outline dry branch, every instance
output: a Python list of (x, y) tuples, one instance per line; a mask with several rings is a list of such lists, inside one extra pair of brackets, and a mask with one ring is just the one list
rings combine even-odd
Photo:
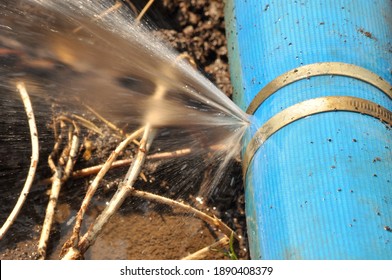
[(32, 148), (32, 153), (30, 166), (26, 180), (24, 186), (16, 204), (14, 208), (9, 216), (0, 230), (0, 241), (9, 229), (16, 219), (29, 193), (32, 183), (33, 183), (39, 159), (39, 149), (38, 134), (34, 114), (30, 99), (24, 83), (18, 82), (16, 86), (21, 96), (24, 106), (27, 115), (31, 138)]
[(149, 1), (144, 7), (140, 13), (136, 18), (136, 23), (140, 23), (140, 22), (142, 18), (154, 2), (154, 0), (149, 0)]
[[(128, 145), (131, 139), (127, 137), (111, 155), (107, 161), (102, 167), (90, 187), (83, 202), (78, 214), (72, 237), (64, 244), (61, 256), (65, 259), (77, 259), (82, 257), (86, 251), (91, 246), (102, 231), (104, 226), (120, 207), (126, 198), (132, 194), (136, 196), (143, 197), (151, 200), (180, 208), (190, 213), (221, 230), (227, 236), (234, 236), (238, 238), (228, 226), (215, 217), (210, 216), (188, 205), (164, 197), (134, 189), (134, 184), (139, 176), (141, 176), (141, 170), (147, 157), (147, 153), (155, 137), (156, 131), (152, 124), (157, 116), (154, 111), (156, 102), (160, 102), (164, 97), (166, 93), (166, 88), (164, 84), (157, 80), (156, 88), (151, 101), (151, 107), (147, 109), (145, 117), (145, 127), (141, 129), (143, 136), (140, 142), (138, 152), (124, 179), (121, 183), (107, 206), (90, 226), (87, 232), (79, 239), (83, 217), (99, 183), (102, 178), (110, 168), (122, 147)], [(190, 150), (181, 150), (176, 152), (152, 157), (153, 158), (163, 158), (173, 156), (182, 156), (190, 153)], [(107, 121), (90, 107), (86, 106), (87, 108), (110, 127), (123, 135), (125, 134), (114, 125)], [(152, 4), (154, 0), (150, 0), (145, 7), (136, 20), (138, 21)], [(222, 243), (227, 239), (222, 239)]]
[(79, 124), (92, 131), (96, 133), (101, 136), (103, 136), (103, 134), (102, 130), (97, 127), (96, 125), (82, 117), (75, 114), (72, 114), (72, 117), (73, 118), (62, 115), (63, 116), (58, 116), (54, 121), (55, 123), (63, 121), (73, 124), (76, 121), (73, 119), (76, 119)]
[[(98, 236), (102, 231), (103, 227), (116, 212), (133, 189), (133, 185), (139, 176), (147, 155), (149, 149), (155, 136), (156, 130), (151, 126), (150, 120), (153, 108), (151, 108), (146, 114), (146, 124), (144, 128), (143, 136), (140, 142), (139, 150), (134, 161), (130, 167), (124, 179), (120, 185), (117, 191), (112, 198), (109, 204), (97, 218), (93, 224), (90, 227), (87, 233), (83, 236), (78, 244), (78, 252), (82, 255), (95, 241)], [(166, 87), (158, 83), (152, 98), (153, 101), (160, 101), (164, 96), (166, 92)], [(62, 254), (68, 255), (66, 250), (62, 250)], [(71, 244), (64, 244), (65, 248)]]
[(229, 237), (225, 236), (219, 240), (211, 245), (210, 245), (191, 254), (181, 259), (184, 260), (200, 260), (205, 258), (209, 252), (213, 251), (211, 250), (218, 251), (224, 248), (229, 245), (230, 241)]
[(185, 149), (178, 150), (171, 152), (163, 152), (150, 155), (146, 158), (151, 159), (164, 159), (181, 157), (187, 155), (189, 155), (192, 151), (191, 149), (187, 148)]
[(77, 153), (78, 155), (79, 143), (80, 145), (79, 140), (80, 130), (76, 123), (74, 121), (73, 124), (74, 130), (72, 134), (71, 136), (70, 134), (70, 138), (72, 138), (71, 147), (69, 155), (66, 166), (65, 165), (64, 175), (62, 179), (62, 181), (64, 181), (68, 180), (73, 170), (73, 167), (76, 161)]
[[(232, 234), (233, 230), (220, 220), (215, 217), (212, 217), (197, 209), (189, 205), (164, 197), (147, 192), (138, 190), (133, 190), (132, 194), (135, 196), (148, 199), (157, 202), (182, 209), (188, 212), (193, 214), (197, 217), (211, 225), (215, 226), (220, 230), (227, 236), (229, 236)], [(234, 238), (238, 239), (238, 235), (234, 234)]]
[(130, 193), (133, 189), (133, 185), (140, 173), (140, 171), (144, 163), (146, 156), (146, 154), (152, 142), (151, 129), (150, 125), (146, 125), (140, 144), (139, 150), (135, 160), (131, 166), (125, 178), (121, 184), (119, 188), (112, 198), (109, 204), (97, 218), (86, 234), (83, 236), (78, 245), (80, 254), (83, 255), (86, 250), (93, 244), (100, 233), (103, 227), (108, 221), (112, 217), (122, 204), (125, 199)]
[[(79, 178), (88, 176), (96, 174), (103, 168), (104, 164), (100, 164), (100, 165), (93, 166), (74, 171), (71, 176), (73, 178)], [(111, 165), (111, 169), (115, 168), (120, 167), (126, 166), (132, 163), (133, 159), (122, 159), (124, 160), (120, 160), (114, 161)]]
[(71, 238), (66, 243), (63, 248), (64, 251), (70, 247), (76, 247), (79, 241), (80, 231), (84, 215), (92, 198), (96, 191), (98, 187), (100, 182), (105, 175), (109, 170), (111, 168), (112, 164), (123, 150), (129, 145), (131, 141), (140, 136), (140, 135), (144, 130), (144, 126), (133, 133), (124, 140), (118, 146), (111, 154), (89, 187), (76, 218), (76, 221)]
[(120, 135), (125, 135), (124, 131), (119, 128), (114, 124), (105, 118), (96, 111), (93, 108), (86, 104), (83, 105), (93, 114), (99, 119), (103, 122), (110, 128), (116, 132)]
[(60, 164), (54, 162), (54, 155), (57, 153), (62, 136), (59, 138), (55, 145), (54, 150), (49, 157), (48, 160), (49, 165), (52, 170), (53, 174), (53, 179), (51, 191), (41, 234), (38, 246), (38, 253), (40, 259), (45, 259), (46, 255), (46, 251), (55, 212), (56, 207), (62, 184), (64, 182), (68, 179), (73, 169), (76, 159), (79, 147), (79, 129), (75, 122), (72, 122), (73, 127), (72, 130), (69, 130), (69, 136), (68, 136), (70, 144), (64, 150), (69, 151), (67, 157), (67, 161), (63, 172)]
[[(183, 149), (171, 152), (162, 152), (149, 155), (147, 157), (148, 160), (154, 160), (169, 159), (181, 157), (188, 155), (193, 151), (187, 148), (188, 149)], [(92, 166), (77, 170), (73, 171), (70, 178), (81, 178), (97, 174), (102, 168), (105, 164), (101, 164)], [(117, 160), (112, 162), (110, 169), (127, 166), (132, 163), (133, 159), (123, 159), (121, 160)], [(45, 185), (52, 183), (52, 178), (48, 178), (41, 181), (40, 180), (40, 184)], [(138, 146), (141, 145), (137, 140)], [(131, 142), (135, 143), (136, 139)]]
[(48, 242), (55, 209), (57, 203), (57, 199), (61, 188), (61, 178), (62, 174), (61, 167), (55, 167), (55, 172), (53, 175), (53, 181), (51, 189), (51, 192), (42, 229), (41, 234), (38, 245), (38, 254), (40, 259), (45, 259), (46, 255), (46, 251)]
[[(122, 5), (122, 3), (120, 2), (116, 2), (114, 5), (103, 12), (93, 19), (93, 22), (97, 21), (103, 18), (112, 12), (113, 12), (119, 9)], [(77, 33), (78, 32), (84, 28), (83, 26), (79, 26), (73, 30), (73, 33)]]
[[(189, 147), (185, 149), (182, 149), (170, 152), (161, 152), (149, 155), (147, 155), (147, 160), (152, 160), (171, 159), (186, 156), (192, 153), (192, 151)], [(71, 178), (80, 178), (85, 177), (96, 174), (103, 168), (103, 163), (99, 165), (93, 166), (74, 171), (71, 175)], [(126, 166), (132, 163), (132, 159), (123, 159), (121, 160), (117, 160), (112, 163), (111, 169)], [(213, 145), (208, 148), (212, 151), (216, 151), (224, 148), (220, 145)], [(41, 184), (47, 184), (51, 183), (51, 178), (41, 181)], [(136, 145), (141, 145), (138, 141)], [(136, 139), (133, 142), (135, 143)]]
[(72, 114), (72, 117), (78, 120), (79, 123), (90, 130), (95, 132), (101, 136), (103, 136), (103, 134), (102, 130), (97, 127), (96, 125), (82, 117), (75, 114)]

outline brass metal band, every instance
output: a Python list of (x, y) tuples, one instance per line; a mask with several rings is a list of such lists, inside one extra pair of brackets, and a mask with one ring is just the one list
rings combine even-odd
[(381, 77), (374, 73), (364, 68), (351, 64), (336, 62), (324, 62), (322, 63), (318, 63), (302, 66), (287, 72), (279, 76), (265, 86), (255, 97), (250, 104), (246, 112), (249, 114), (253, 114), (264, 101), (270, 96), (280, 89), (294, 82), (316, 76), (329, 75), (344, 76), (354, 78), (362, 81), (374, 86), (386, 94), (392, 100), (392, 86)]
[(378, 119), (387, 124), (392, 126), (392, 112), (385, 108), (373, 102), (360, 98), (348, 96), (328, 96), (308, 100), (298, 103), (278, 113), (268, 120), (255, 134), (247, 146), (243, 159), (243, 174), (245, 179), (248, 168), (255, 154), (262, 144), (272, 135), (289, 124), (308, 116), (325, 112), (345, 111), (358, 113), (371, 116)]

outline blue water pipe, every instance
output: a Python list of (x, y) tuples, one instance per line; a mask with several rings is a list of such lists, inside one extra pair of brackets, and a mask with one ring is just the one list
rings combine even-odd
[[(225, 10), (231, 78), (234, 88), (234, 100), (245, 111), (261, 90), (275, 88), (252, 110), (248, 110), (252, 115), (252, 125), (244, 140), (244, 157), (248, 157), (249, 163), (244, 169), (247, 225), (251, 259), (392, 259), (392, 133), (389, 121), (392, 109), (391, 93), (392, 73), (392, 1), (344, 0), (338, 1), (326, 0), (268, 0), (227, 0)], [(338, 105), (324, 112), (320, 108), (332, 100)], [(316, 100), (315, 113), (306, 113), (310, 103)], [(297, 73), (308, 69), (309, 75), (296, 79)], [(264, 129), (275, 118), (275, 131)], [(330, 65), (348, 73), (336, 74), (330, 69)], [(248, 148), (252, 138), (256, 147), (249, 153)], [(257, 137), (263, 138), (266, 131), (270, 133), (264, 139), (257, 142)], [(282, 120), (293, 119), (283, 126)], [(349, 101), (340, 108), (342, 100)], [(295, 114), (303, 114), (298, 118), (294, 118)]]

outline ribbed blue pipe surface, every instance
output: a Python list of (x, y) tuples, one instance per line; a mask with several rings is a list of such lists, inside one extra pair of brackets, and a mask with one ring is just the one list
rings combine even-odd
[[(246, 209), (251, 258), (260, 259), (392, 259), (392, 211), (392, 131), (376, 118), (349, 112), (332, 112), (314, 115), (292, 123), (271, 136), (256, 153), (249, 167), (246, 178)], [(388, 0), (373, 1), (363, 0), (352, 1), (312, 0), (292, 1), (228, 0), (225, 10), (232, 83), (235, 89), (235, 101), (245, 110), (259, 90), (279, 75), (303, 65), (321, 62), (341, 62), (354, 64), (372, 71), (391, 84), (392, 80), (392, 2)], [(352, 96), (369, 100), (392, 111), (392, 103), (386, 94), (368, 84), (352, 78), (333, 76), (320, 76), (299, 81), (284, 87), (266, 100), (254, 115), (255, 128), (249, 132), (244, 144), (245, 148), (257, 129), (274, 115), (295, 104), (308, 99), (325, 96)]]

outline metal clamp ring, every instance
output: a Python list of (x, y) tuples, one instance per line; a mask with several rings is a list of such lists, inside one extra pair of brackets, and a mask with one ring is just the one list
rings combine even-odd
[(364, 68), (351, 64), (336, 62), (323, 62), (302, 66), (289, 71), (279, 76), (265, 86), (255, 97), (250, 104), (246, 112), (249, 114), (253, 114), (264, 101), (270, 96), (280, 89), (294, 82), (315, 76), (328, 75), (334, 75), (350, 77), (363, 81), (377, 88), (386, 94), (392, 100), (392, 86), (381, 77), (374, 73)]
[(392, 112), (385, 108), (373, 102), (360, 98), (348, 96), (328, 96), (308, 100), (298, 103), (284, 110), (270, 118), (255, 134), (247, 146), (243, 159), (243, 174), (245, 178), (249, 165), (260, 146), (273, 134), (289, 124), (308, 116), (324, 112), (345, 111), (358, 113), (374, 117), (391, 126), (392, 126)]

